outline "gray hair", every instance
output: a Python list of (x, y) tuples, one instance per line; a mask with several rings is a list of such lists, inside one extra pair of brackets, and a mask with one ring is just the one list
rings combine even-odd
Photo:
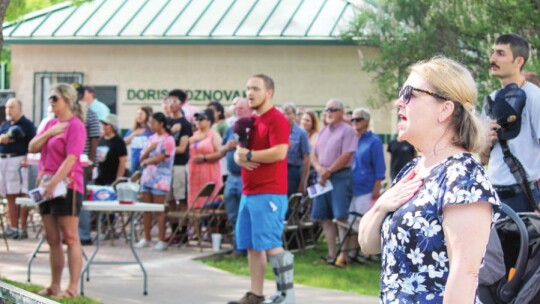
[(291, 102), (288, 102), (284, 103), (281, 107), (284, 112), (287, 109), (291, 109), (294, 115), (295, 114), (296, 116), (297, 112), (297, 108), (295, 104)]
[(354, 109), (352, 117), (354, 117), (359, 116), (367, 120), (370, 120), (371, 115), (368, 109), (362, 108), (358, 108)]
[(330, 103), (335, 103), (339, 109), (344, 110), (345, 106), (344, 107), (344, 102), (336, 98), (330, 98), (332, 99), (328, 100), (327, 105)]
[(21, 110), (23, 106), (22, 101), (17, 98), (13, 97), (14, 98), (9, 98), (6, 102), (6, 104), (11, 101), (15, 102), (19, 107)]

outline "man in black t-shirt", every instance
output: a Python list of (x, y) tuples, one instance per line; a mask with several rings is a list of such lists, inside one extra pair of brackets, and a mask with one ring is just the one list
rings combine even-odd
[[(193, 135), (192, 126), (186, 119), (182, 110), (182, 105), (187, 101), (187, 95), (183, 90), (176, 89), (169, 92), (168, 96), (165, 101), (168, 105), (170, 113), (167, 124), (171, 131), (172, 135), (175, 140), (175, 156), (173, 170), (173, 176), (170, 190), (166, 199), (169, 203), (170, 211), (179, 210), (180, 205), (186, 204), (187, 193), (187, 175), (186, 170), (189, 159), (189, 137)], [(178, 224), (171, 221), (171, 228), (173, 232)], [(170, 236), (174, 238), (176, 236)]]
[(96, 156), (96, 161), (98, 165), (98, 175), (95, 181), (95, 185), (111, 185), (116, 180), (124, 176), (126, 167), (127, 155), (127, 149), (124, 141), (118, 134), (118, 121), (117, 116), (113, 114), (109, 114), (104, 119), (100, 120), (103, 128), (103, 135), (100, 139), (97, 147)]
[(28, 152), (28, 145), (30, 141), (35, 135), (35, 127), (32, 122), (25, 117), (22, 112), (22, 103), (18, 99), (12, 98), (7, 101), (5, 109), (6, 115), (6, 120), (0, 127), (0, 196), (7, 196), (9, 217), (9, 224), (5, 232), (5, 236), (10, 238), (21, 239), (27, 238), (26, 225), (28, 210), (23, 207), (21, 217), (21, 230), (18, 229), (18, 224), (17, 209), (15, 203), (16, 197), (26, 195), (28, 188), (28, 177), (26, 161), (26, 155)]
[(393, 182), (393, 180), (403, 167), (415, 157), (416, 157), (416, 150), (412, 145), (405, 141), (401, 141), (401, 142), (394, 138), (388, 145), (387, 151), (391, 154), (390, 168), (391, 178)]

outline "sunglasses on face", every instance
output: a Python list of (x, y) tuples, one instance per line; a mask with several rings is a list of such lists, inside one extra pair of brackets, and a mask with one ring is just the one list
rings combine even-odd
[(353, 123), (357, 122), (361, 122), (365, 120), (365, 118), (352, 118), (350, 121)]
[(409, 104), (410, 100), (412, 96), (412, 92), (415, 91), (427, 94), (436, 98), (442, 99), (444, 100), (448, 100), (450, 99), (446, 97), (438, 93), (437, 93), (427, 90), (416, 88), (409, 85), (406, 85), (399, 91), (398, 98), (403, 98), (403, 100), (405, 104)]
[(195, 121), (200, 121), (198, 122), (203, 121), (208, 119), (205, 117), (197, 117), (196, 116)]
[(55, 103), (59, 101), (59, 97), (55, 95), (51, 95), (49, 98), (49, 101)]
[(175, 98), (168, 98), (167, 100), (166, 98), (166, 103), (170, 104), (179, 103), (181, 102), (177, 99)]
[(326, 109), (323, 111), (328, 112), (334, 113), (340, 111), (341, 109), (333, 107), (328, 107), (330, 108), (324, 108)]

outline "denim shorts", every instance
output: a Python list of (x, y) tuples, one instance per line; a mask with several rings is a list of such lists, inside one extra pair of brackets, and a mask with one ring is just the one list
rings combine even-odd
[(333, 190), (322, 195), (318, 196), (313, 199), (312, 214), (312, 218), (318, 220), (347, 219), (352, 195), (352, 174), (350, 169), (346, 168), (336, 172), (330, 176), (330, 180), (333, 186)]
[(282, 239), (285, 215), (287, 211), (288, 207), (287, 199), (286, 195), (268, 194), (256, 194), (254, 195), (242, 195), (240, 203), (240, 207), (236, 224), (236, 242), (238, 250), (253, 249), (259, 251), (263, 251), (283, 247)]
[(156, 196), (165, 196), (169, 193), (166, 191), (165, 191), (149, 187), (142, 185), (141, 184), (140, 192), (143, 193), (150, 193)]

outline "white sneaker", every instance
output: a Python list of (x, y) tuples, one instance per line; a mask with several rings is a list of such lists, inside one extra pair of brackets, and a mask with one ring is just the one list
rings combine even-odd
[(145, 239), (141, 239), (140, 241), (139, 239), (139, 242), (135, 244), (135, 247), (138, 248), (145, 248), (150, 247), (151, 243), (151, 241)]
[(156, 245), (154, 247), (155, 250), (162, 251), (166, 250), (168, 248), (168, 244), (167, 243), (162, 241), (158, 241)]

